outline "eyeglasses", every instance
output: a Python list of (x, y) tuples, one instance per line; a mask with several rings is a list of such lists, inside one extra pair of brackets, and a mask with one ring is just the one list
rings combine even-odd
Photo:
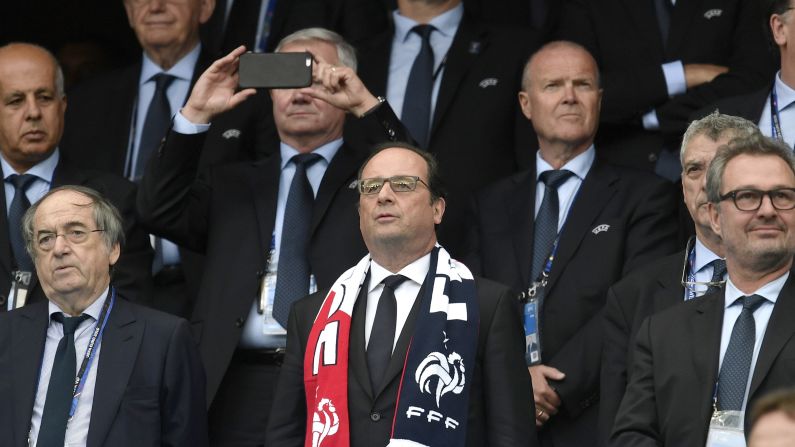
[(795, 188), (782, 188), (765, 191), (754, 189), (743, 189), (731, 191), (720, 197), (721, 202), (731, 198), (736, 208), (742, 211), (756, 211), (761, 207), (762, 201), (764, 196), (768, 196), (774, 208), (778, 210), (790, 210), (795, 208)]
[(389, 183), (393, 192), (407, 192), (414, 191), (416, 188), (419, 181), (427, 187), (428, 187), (427, 183), (425, 182), (417, 176), (399, 175), (386, 178), (374, 178), (362, 179), (358, 181), (358, 188), (361, 195), (370, 195), (379, 193), (383, 187), (385, 183)]
[(707, 291), (711, 287), (722, 287), (726, 281), (710, 281), (706, 282), (690, 281), (688, 279), (688, 274), (690, 263), (690, 255), (694, 248), (696, 239), (695, 236), (691, 236), (688, 240), (685, 251), (683, 265), (681, 280), (681, 285), (689, 292), (699, 293), (702, 294)]
[(57, 237), (62, 236), (68, 241), (73, 244), (80, 244), (86, 242), (90, 234), (96, 232), (101, 232), (105, 231), (104, 229), (86, 230), (73, 229), (61, 234), (50, 232), (40, 232), (37, 241), (38, 248), (43, 251), (48, 251), (54, 248)]

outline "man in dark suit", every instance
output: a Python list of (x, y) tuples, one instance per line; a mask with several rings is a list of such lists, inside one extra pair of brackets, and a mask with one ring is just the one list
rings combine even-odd
[[(436, 245), (435, 228), (442, 220), (445, 208), (436, 162), (430, 154), (408, 145), (385, 144), (377, 148), (359, 171), (359, 227), (370, 254), (341, 276), (326, 299), (326, 293), (317, 293), (297, 302), (290, 312), (287, 353), (280, 377), (274, 408), (268, 431), (268, 445), (302, 446), (305, 439), (326, 435), (331, 442), (348, 436), (352, 447), (403, 445), (394, 438), (418, 442), (422, 445), (515, 446), (537, 446), (532, 418), (531, 387), (523, 365), (520, 320), (512, 291), (486, 279), (472, 279), (471, 273)], [(434, 331), (420, 332), (431, 315), (443, 312), (448, 322), (444, 348), (452, 357), (459, 353), (463, 370), (475, 373), (463, 379), (454, 376), (437, 384), (420, 379), (425, 370), (413, 363), (413, 350), (420, 349), (435, 335)], [(476, 299), (470, 296), (459, 324), (471, 328), (473, 357), (467, 357), (460, 349), (460, 332), (453, 332), (451, 307), (465, 306), (453, 285), (445, 285), (445, 277), (437, 263), (465, 270), (458, 283), (474, 283)], [(307, 415), (307, 408), (314, 408), (313, 399), (334, 395), (347, 395), (347, 405), (337, 403), (335, 410), (341, 423), (335, 434), (319, 429), (325, 421), (322, 414)], [(345, 366), (343, 375), (337, 376), (331, 388), (323, 387), (320, 376), (330, 377), (327, 369), (310, 372), (315, 344), (323, 349), (323, 367)], [(434, 421), (449, 420), (447, 386), (469, 398), (458, 402), (458, 412), (467, 419), (452, 425), (430, 424)], [(436, 390), (436, 405), (426, 408), (413, 399), (418, 385), (429, 391)], [(319, 333), (327, 333), (339, 322), (342, 326), (338, 340), (317, 339)], [(331, 313), (327, 326), (326, 311), (335, 295), (344, 311)], [(410, 435), (401, 428), (413, 415), (422, 416)], [(304, 389), (311, 376), (317, 376), (318, 391)], [(408, 415), (396, 408), (399, 395), (402, 409), (409, 400)], [(386, 343), (386, 356), (379, 359), (375, 352)], [(443, 432), (436, 442), (427, 442), (433, 432)], [(385, 317), (390, 301), (394, 309), (391, 319)], [(471, 321), (473, 311), (480, 314), (477, 324)], [(398, 285), (390, 286), (390, 278), (401, 278)], [(335, 350), (338, 360), (331, 360)]]
[(767, 82), (774, 70), (773, 56), (766, 48), (762, 27), (763, 17), (758, 1), (750, 0), (663, 0), (637, 1), (615, 0), (568, 0), (561, 23), (560, 37), (580, 43), (590, 50), (601, 68), (605, 95), (598, 146), (609, 162), (662, 172), (675, 176), (680, 172), (676, 148), (693, 112), (721, 98), (752, 91)]
[(795, 159), (790, 148), (766, 137), (756, 135), (734, 141), (719, 150), (709, 167), (707, 178), (710, 223), (713, 231), (721, 237), (729, 279), (720, 290), (652, 315), (645, 320), (638, 330), (629, 382), (616, 419), (610, 445), (671, 445), (702, 445), (719, 430), (717, 420), (728, 421), (727, 426), (735, 429), (730, 445), (744, 444), (743, 430), (747, 433), (747, 420), (741, 413), (766, 392), (795, 384), (795, 365), (790, 361), (795, 354), (791, 316), (795, 310), (795, 283), (790, 275), (795, 245)]
[[(199, 25), (207, 21), (214, 9), (214, 0), (191, 0), (172, 2), (125, 0), (124, 4), (129, 22), (143, 50), (140, 60), (133, 65), (94, 79), (70, 91), (70, 105), (61, 146), (65, 159), (82, 166), (123, 176), (137, 183), (143, 174), (146, 161), (165, 135), (171, 117), (185, 102), (196, 78), (211, 62), (210, 56), (203, 48), (199, 39)], [(156, 308), (185, 317), (189, 315), (197, 292), (196, 288), (201, 274), (201, 257), (166, 240), (152, 239), (156, 251), (154, 263), (150, 268), (154, 284), (151, 304)], [(215, 161), (234, 160), (238, 154), (233, 152), (220, 157), (212, 157)]]
[[(386, 98), (421, 147), (433, 153), (440, 162), (442, 177), (448, 189), (448, 216), (439, 229), (439, 239), (451, 253), (459, 256), (464, 234), (460, 224), (470, 193), (480, 187), (530, 165), (532, 159), (530, 150), (536, 143), (531, 127), (523, 118), (516, 102), (516, 93), (520, 86), (522, 67), (536, 46), (535, 39), (526, 31), (486, 26), (465, 15), (461, 0), (421, 1), (400, 0), (392, 16), (393, 25), (360, 48), (360, 76), (373, 93)], [(420, 56), (423, 38), (413, 29), (418, 25), (434, 26), (428, 37), (433, 63), (428, 65), (425, 96), (415, 90), (422, 82), (411, 75)], [(413, 103), (407, 98), (425, 101), (425, 105), (407, 112), (407, 106)], [(416, 121), (422, 116), (417, 129), (406, 120)]]
[[(35, 202), (51, 188), (63, 185), (83, 185), (102, 191), (123, 212), (126, 241), (125, 251), (114, 269), (113, 283), (130, 299), (139, 301), (145, 299), (150, 280), (149, 267), (153, 258), (147, 236), (138, 224), (135, 212), (135, 188), (132, 183), (111, 174), (81, 169), (76, 165), (61, 159), (58, 147), (63, 128), (66, 99), (63, 92), (63, 75), (54, 57), (43, 48), (29, 44), (11, 44), (0, 48), (0, 97), (4, 98), (0, 106), (0, 164), (5, 191), (0, 196), (0, 205), (4, 211), (0, 215), (0, 312), (22, 306), (27, 302), (42, 301), (45, 297), (36, 277), (31, 260), (24, 251), (20, 230), (20, 218), (29, 204)], [(22, 180), (18, 187), (13, 182)]]
[[(791, 146), (795, 146), (795, 132), (789, 130), (795, 126), (795, 109), (792, 105), (795, 100), (795, 34), (791, 40), (789, 37), (795, 29), (790, 0), (768, 0), (769, 35), (771, 42), (777, 46), (781, 65), (773, 80), (760, 89), (746, 94), (724, 98), (697, 112), (695, 116), (702, 116), (716, 109), (721, 112), (743, 117), (758, 124), (761, 132), (767, 136), (780, 139)], [(777, 101), (773, 102), (774, 95)]]
[(540, 331), (540, 362), (528, 352), (528, 365), (533, 382), (542, 445), (581, 446), (593, 442), (597, 431), (597, 409), (602, 327), (601, 314), (608, 287), (632, 269), (675, 250), (674, 194), (669, 183), (653, 176), (615, 167), (596, 159), (593, 139), (597, 129), (601, 94), (596, 63), (584, 48), (571, 42), (553, 42), (544, 46), (527, 63), (519, 99), (526, 118), (531, 119), (538, 137), (539, 147), (534, 168), (504, 179), (479, 192), (475, 197), (470, 225), (469, 261), (474, 271), (519, 290), (544, 288), (537, 321)]
[(759, 133), (758, 128), (751, 122), (742, 118), (714, 113), (704, 118), (692, 122), (684, 134), (681, 152), (683, 201), (695, 226), (695, 237), (690, 240), (685, 250), (655, 261), (633, 272), (608, 290), (605, 312), (604, 344), (602, 358), (599, 416), (600, 420), (600, 440), (606, 443), (627, 384), (627, 372), (632, 364), (633, 340), (641, 323), (650, 315), (681, 302), (703, 295), (711, 288), (716, 289), (725, 279), (726, 272), (721, 239), (710, 226), (706, 193), (706, 171), (719, 148), (735, 138), (746, 137)]
[[(310, 51), (315, 58), (314, 85), (303, 89), (272, 89), (273, 116), (282, 142), (273, 155), (257, 162), (236, 163), (216, 167), (196, 178), (205, 134), (213, 119), (256, 93), (251, 88), (236, 93), (238, 60), (245, 48), (241, 47), (217, 61), (200, 77), (185, 107), (175, 118), (173, 130), (148, 167), (139, 192), (139, 210), (143, 221), (156, 233), (205, 254), (206, 264), (192, 323), (208, 375), (211, 442), (256, 445), (263, 444), (275, 383), (284, 352), (286, 319), (290, 303), (318, 287), (328, 287), (343, 269), (366, 251), (356, 228), (355, 215), (356, 204), (355, 173), (367, 150), (342, 141), (342, 133), (347, 111), (370, 124), (376, 139), (405, 138), (398, 122), (387, 106), (368, 92), (355, 74), (355, 51), (337, 33), (314, 27), (286, 36), (277, 51)], [(312, 196), (302, 198), (301, 190)]]
[[(24, 218), (24, 231), (26, 247), (35, 263), (40, 283), (48, 300), (0, 315), (0, 364), (6, 376), (0, 385), (0, 427), (0, 444), (11, 446), (34, 445), (45, 446), (66, 445), (105, 446), (164, 445), (207, 446), (206, 417), (204, 399), (204, 372), (186, 321), (126, 301), (110, 283), (110, 271), (119, 258), (123, 236), (121, 217), (112, 204), (95, 191), (85, 187), (65, 186), (51, 191), (29, 209)], [(76, 370), (80, 381), (75, 391)]]

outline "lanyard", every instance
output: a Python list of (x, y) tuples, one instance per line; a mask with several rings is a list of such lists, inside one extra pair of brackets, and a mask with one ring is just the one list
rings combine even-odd
[(696, 256), (695, 251), (695, 245), (694, 243), (687, 256), (687, 264), (685, 268), (688, 270), (687, 279), (687, 283), (685, 284), (686, 294), (686, 300), (696, 298), (696, 288), (694, 284), (696, 281), (695, 270), (696, 272), (695, 265)]
[(771, 134), (773, 138), (778, 140), (784, 143), (783, 131), (782, 133), (781, 122), (779, 111), (776, 90), (774, 83), (771, 93)]

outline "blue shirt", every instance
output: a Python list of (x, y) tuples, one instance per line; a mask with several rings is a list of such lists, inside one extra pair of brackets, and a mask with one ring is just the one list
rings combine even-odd
[[(420, 23), (401, 15), (396, 9), (393, 14), (395, 29), (392, 44), (387, 86), (386, 98), (400, 119), (402, 112), (403, 102), (409, 76), (413, 63), (420, 51), (422, 39), (417, 33), (411, 32), (411, 29)], [(434, 56), (434, 74), (436, 74), (432, 91), (430, 116), (432, 121), (440, 85), (444, 70), (443, 64), (464, 13), (463, 4), (459, 5), (432, 19), (429, 23), (437, 29), (430, 34), (430, 41)]]
[[(696, 238), (695, 249), (695, 256), (693, 270), (695, 273), (695, 282), (702, 283), (706, 283), (711, 281), (714, 269), (710, 262), (721, 258), (704, 245), (698, 238)], [(703, 286), (695, 286), (696, 296), (703, 295), (709, 287)], [(688, 277), (685, 278), (690, 282), (690, 266), (688, 266)], [(685, 299), (688, 299), (689, 290), (685, 289)], [(688, 255), (688, 263), (689, 261), (689, 252)], [(726, 276), (724, 273), (724, 280)]]
[(731, 336), (734, 325), (742, 310), (743, 306), (742, 301), (734, 303), (737, 299), (743, 296), (757, 294), (767, 299), (757, 309), (753, 315), (755, 322), (755, 341), (750, 369), (744, 397), (742, 409), (746, 407), (748, 399), (748, 393), (763, 339), (773, 310), (778, 297), (789, 275), (789, 270), (780, 277), (766, 284), (759, 289), (747, 295), (735, 287), (730, 278), (726, 282), (723, 322), (720, 347), (720, 360), (719, 369), (722, 364)]
[[(795, 100), (795, 90), (782, 81), (780, 75), (780, 70), (775, 77), (774, 86), (776, 90), (779, 111), (780, 123), (784, 141), (791, 147), (795, 147), (795, 109), (792, 105)], [(758, 124), (761, 132), (766, 136), (772, 137), (771, 99), (769, 94)]]
[[(36, 444), (57, 346), (64, 334), (62, 324), (52, 319), (52, 315), (56, 313), (63, 313), (68, 317), (57, 305), (50, 301), (48, 307), (48, 314), (50, 318), (48, 325), (39, 381), (32, 414), (30, 438), (34, 447)], [(96, 348), (92, 365), (85, 380), (85, 384), (72, 420), (67, 425), (65, 440), (65, 445), (70, 446), (74, 445), (86, 446), (97, 374), (102, 346), (101, 341)], [(91, 317), (80, 323), (75, 332), (75, 343), (76, 361), (75, 378), (81, 365), (96, 323), (108, 294), (107, 287), (90, 306), (82, 313)]]
[[(561, 169), (570, 171), (575, 174), (570, 176), (557, 188), (559, 203), (559, 213), (558, 232), (562, 229), (569, 211), (577, 194), (578, 190), (591, 167), (595, 158), (595, 149), (592, 144), (587, 150), (567, 162)], [(539, 180), (540, 174), (546, 171), (555, 169), (541, 157), (540, 150), (536, 154), (536, 181), (537, 181), (535, 202), (534, 217), (538, 214), (546, 187), (544, 183)]]
[[(266, 311), (262, 314), (258, 313), (259, 297), (253, 302), (240, 339), (239, 346), (246, 349), (265, 348), (278, 348), (286, 346), (286, 331), (272, 317), (272, 306), (275, 290), (275, 282), (272, 287), (268, 287), (265, 291), (267, 300)], [(300, 152), (284, 143), (280, 143), (281, 169), (278, 194), (270, 261), (268, 267), (268, 275), (275, 275), (277, 283), (278, 277), (277, 272), (284, 215), (290, 188), (295, 172), (295, 165), (290, 159)], [(343, 143), (342, 139), (336, 139), (316, 149), (312, 152), (321, 155), (321, 159), (307, 168), (307, 176), (315, 196), (316, 196), (323, 177), (329, 164)], [(314, 292), (316, 288), (314, 281), (310, 283), (310, 292)]]
[[(0, 167), (2, 165), (3, 177), (6, 181), (12, 174), (28, 174), (35, 175), (36, 179), (27, 188), (26, 193), (29, 203), (33, 204), (49, 191), (54, 173), (59, 161), (59, 150), (56, 148), (50, 156), (27, 171), (22, 173), (17, 173), (6, 160), (4, 156), (0, 156)], [(6, 204), (6, 213), (8, 213), (15, 194), (15, 189), (12, 183), (4, 181), (4, 188)]]

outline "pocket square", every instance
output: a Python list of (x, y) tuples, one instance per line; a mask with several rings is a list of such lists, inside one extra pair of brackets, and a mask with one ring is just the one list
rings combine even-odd
[(499, 79), (491, 77), (493, 78), (486, 78), (480, 81), (478, 85), (482, 88), (486, 88), (488, 87), (495, 86), (498, 84), (498, 80)]
[(239, 138), (242, 132), (238, 129), (228, 129), (221, 134), (224, 139)]
[(714, 8), (716, 9), (711, 9), (707, 11), (704, 13), (704, 17), (708, 20), (714, 17), (719, 17), (723, 14), (721, 9)]
[(598, 234), (601, 232), (607, 232), (610, 227), (610, 225), (606, 224), (602, 224), (597, 226), (591, 230), (594, 235)]

